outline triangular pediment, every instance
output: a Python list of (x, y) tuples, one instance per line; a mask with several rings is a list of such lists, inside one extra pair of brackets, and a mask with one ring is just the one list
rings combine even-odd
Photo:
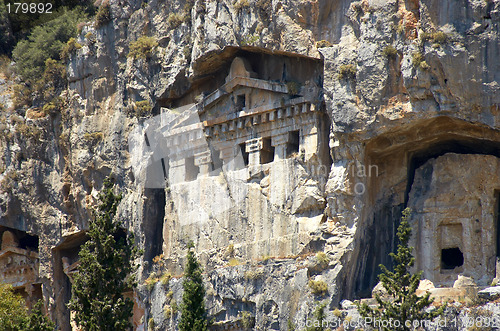
[[(258, 78), (256, 73), (252, 71), (250, 64), (246, 59), (240, 57), (236, 57), (231, 64), (230, 71), (225, 80), (225, 84), (220, 87), (209, 95), (204, 98), (200, 112), (202, 113), (209, 109), (218, 103), (224, 103), (224, 99), (230, 98), (232, 93), (241, 95), (240, 90), (249, 89), (259, 91), (262, 93), (278, 94), (276, 96), (278, 99), (283, 94), (288, 94), (288, 89), (286, 84), (260, 79)], [(246, 94), (248, 95), (248, 90)]]
[(234, 77), (234, 78), (206, 97), (203, 101), (203, 109), (211, 106), (225, 97), (242, 88), (248, 88), (256, 90), (260, 90), (264, 92), (283, 95), (288, 93), (288, 89), (286, 84), (276, 82), (272, 82), (255, 78), (243, 77)]

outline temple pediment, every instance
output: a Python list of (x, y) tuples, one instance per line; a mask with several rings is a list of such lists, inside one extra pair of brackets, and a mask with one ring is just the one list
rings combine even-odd
[(318, 132), (327, 129), (322, 127), (322, 104), (319, 95), (319, 87), (308, 80), (296, 81), (290, 78), (278, 80), (274, 75), (273, 81), (265, 70), (260, 73), (270, 79), (262, 79), (253, 71), (247, 59), (236, 57), (232, 62), (229, 72), (222, 86), (202, 98), (198, 103), (185, 106), (180, 109), (163, 111), (162, 115), (166, 119), (159, 130), (164, 140), (168, 156), (169, 179), (171, 183), (181, 183), (194, 180), (201, 176), (218, 174), (221, 168), (237, 170), (249, 166), (250, 172), (260, 169), (261, 165), (301, 155), (305, 161), (319, 156), (323, 159), (327, 159), (325, 150), (326, 142), (321, 140)]
[(38, 277), (37, 267), (38, 261), (38, 254), (29, 250), (13, 247), (8, 248), (0, 251), (0, 265), (2, 266), (0, 270), (0, 282), (10, 284), (14, 287), (20, 287), (35, 282)]
[(235, 92), (237, 93), (243, 89), (248, 88), (262, 91), (263, 94), (267, 92), (272, 95), (281, 94), (287, 94), (288, 90), (287, 85), (282, 83), (276, 82), (272, 82), (255, 78), (241, 77), (235, 77), (230, 81), (222, 86), (218, 89), (209, 95), (204, 99), (203, 104), (204, 109), (211, 106), (218, 101), (226, 97)]
[(17, 290), (25, 296), (31, 299), (33, 297), (34, 303), (39, 296), (40, 288), (38, 270), (39, 264), (38, 253), (28, 247), (22, 241), (21, 244), (17, 233), (22, 235), (22, 231), (10, 230), (4, 230), (1, 236), (0, 257), (0, 282), (11, 285)]
[(275, 100), (283, 99), (289, 94), (289, 90), (286, 84), (279, 82), (274, 82), (257, 78), (257, 74), (251, 71), (250, 65), (246, 59), (236, 57), (232, 62), (229, 74), (226, 78), (225, 83), (216, 90), (204, 98), (201, 104), (200, 115), (200, 119), (205, 120), (240, 111), (268, 105)]

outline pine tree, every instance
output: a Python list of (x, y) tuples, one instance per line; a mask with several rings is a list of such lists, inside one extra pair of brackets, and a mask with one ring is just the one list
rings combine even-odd
[(55, 323), (50, 320), (42, 311), (43, 303), (40, 299), (34, 306), (29, 316), (28, 315), (28, 320), (27, 325), (25, 329), (27, 331), (53, 331), (55, 328)]
[(316, 308), (313, 315), (315, 319), (315, 320), (312, 324), (312, 326), (307, 328), (306, 331), (324, 331), (325, 329), (325, 325), (324, 327), (325, 321), (325, 309), (327, 305), (328, 304), (324, 302), (324, 303), (319, 304)]
[(137, 255), (137, 250), (134, 245), (134, 239), (132, 234), (128, 234), (126, 238), (122, 235), (121, 224), (114, 219), (121, 196), (113, 194), (113, 183), (109, 178), (104, 181), (104, 187), (99, 196), (99, 204), (94, 213), (94, 218), (90, 221), (88, 235), (89, 239), (82, 247), (79, 253), (80, 263), (78, 270), (75, 274), (72, 291), (73, 295), (68, 306), (75, 312), (75, 322), (86, 331), (125, 330), (131, 327), (129, 320), (132, 315), (133, 301), (128, 298), (124, 298), (123, 293), (133, 288), (135, 281), (132, 273), (135, 269), (133, 261)]
[(413, 321), (429, 321), (443, 314), (446, 305), (442, 305), (439, 309), (425, 311), (435, 300), (430, 298), (430, 293), (428, 292), (423, 296), (417, 296), (416, 293), (422, 275), (422, 271), (412, 274), (409, 269), (414, 265), (415, 259), (412, 254), (413, 247), (408, 246), (411, 235), (411, 227), (408, 221), (411, 214), (411, 208), (406, 208), (403, 212), (401, 222), (398, 228), (397, 235), (399, 242), (396, 254), (390, 253), (395, 265), (393, 272), (388, 270), (384, 265), (380, 265), (382, 273), (378, 276), (389, 297), (383, 299), (376, 293), (375, 298), (378, 304), (378, 309), (373, 309), (366, 304), (358, 305), (358, 309), (361, 316), (372, 320), (392, 322), (388, 328), (378, 325), (379, 329), (386, 330), (410, 330)]
[(191, 241), (188, 245), (188, 251), (183, 284), (184, 293), (183, 294), (183, 301), (181, 307), (181, 316), (179, 324), (179, 331), (207, 331), (207, 319), (204, 302), (205, 291), (202, 276), (202, 269), (195, 256), (194, 249), (194, 245)]
[(21, 295), (15, 294), (10, 284), (0, 284), (0, 330), (15, 331), (20, 331), (24, 330), (28, 317), (28, 312), (26, 306), (25, 301)]
[(14, 293), (12, 286), (9, 284), (0, 284), (0, 330), (11, 331), (52, 331), (55, 329), (55, 325), (42, 311), (43, 303), (41, 299), (36, 303), (29, 314), (24, 298), (19, 294)]

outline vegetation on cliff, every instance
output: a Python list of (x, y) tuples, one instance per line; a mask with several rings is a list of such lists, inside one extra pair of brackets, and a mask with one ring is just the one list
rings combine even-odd
[(99, 204), (95, 211), (94, 219), (90, 221), (88, 234), (89, 240), (83, 245), (79, 254), (80, 264), (74, 278), (72, 298), (68, 307), (75, 312), (75, 322), (85, 330), (124, 330), (130, 327), (130, 318), (132, 316), (133, 300), (124, 297), (124, 293), (132, 289), (135, 284), (135, 280), (132, 272), (136, 269), (133, 261), (138, 253), (134, 243), (134, 239), (131, 234), (125, 235), (122, 224), (115, 219), (117, 208), (122, 196), (113, 194), (113, 182), (109, 178), (104, 181), (104, 187), (99, 196)]
[(130, 43), (129, 48), (129, 52), (128, 56), (134, 59), (144, 59), (148, 58), (152, 55), (154, 47), (158, 46), (158, 42), (154, 38), (146, 36), (142, 36), (135, 41)]
[(47, 59), (61, 60), (61, 52), (70, 38), (75, 36), (77, 32), (77, 23), (86, 19), (85, 13), (81, 9), (77, 8), (72, 10), (63, 9), (59, 14), (60, 16), (49, 22), (41, 26), (35, 27), (27, 39), (19, 42), (16, 46), (13, 52), (13, 57), (16, 62), (17, 70), (25, 82), (35, 82), (42, 78), (45, 67), (45, 63)]
[(94, 1), (86, 0), (60, 0), (52, 1), (41, 6), (40, 1), (32, 0), (28, 0), (21, 2), (28, 5), (27, 10), (25, 5), (18, 6), (19, 1), (15, 0), (0, 0), (0, 54), (10, 54), (17, 43), (27, 38), (37, 27), (41, 27), (60, 17), (62, 12), (67, 11), (71, 11), (77, 8), (81, 11), (85, 11), (86, 14), (92, 16), (95, 12)]
[[(86, 0), (82, 1), (62, 0), (46, 4), (38, 3), (32, 0), (20, 4), (12, 0), (0, 0), (0, 54), (11, 56), (15, 63), (15, 70), (21, 78), (21, 83), (17, 85), (18, 94), (14, 96), (16, 108), (33, 105), (39, 106), (54, 99), (66, 85), (66, 72), (64, 63), (79, 45), (74, 38), (80, 32), (83, 25), (95, 11), (94, 5)], [(55, 72), (57, 79), (53, 78)]]
[(14, 293), (11, 285), (7, 284), (0, 284), (0, 330), (13, 331), (52, 331), (55, 327), (54, 323), (43, 313), (42, 309), (43, 305), (42, 301), (38, 301), (34, 306), (30, 314), (28, 311), (25, 301), (21, 295)]
[(23, 330), (22, 326), (26, 323), (27, 317), (27, 310), (24, 301), (20, 295), (14, 293), (11, 285), (4, 284), (0, 284), (0, 330)]
[(207, 320), (205, 306), (204, 302), (205, 292), (202, 275), (202, 269), (194, 253), (194, 245), (191, 241), (188, 246), (188, 251), (184, 277), (183, 287), (184, 291), (183, 296), (183, 301), (181, 307), (181, 318), (179, 324), (179, 330), (184, 331), (202, 331), (207, 330)]

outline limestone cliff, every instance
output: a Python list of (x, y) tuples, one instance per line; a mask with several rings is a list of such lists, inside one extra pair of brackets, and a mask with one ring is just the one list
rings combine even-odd
[[(65, 305), (71, 293), (69, 276), (90, 217), (90, 210), (105, 178), (112, 173), (123, 196), (118, 215), (128, 229), (134, 232), (144, 253), (140, 261), (135, 324), (138, 328), (154, 324), (157, 329), (174, 329), (178, 316), (173, 307), (181, 299), (181, 281), (175, 277), (166, 285), (154, 281), (166, 272), (180, 276), (188, 240), (193, 240), (205, 268), (209, 314), (215, 318), (217, 327), (238, 329), (242, 322), (242, 311), (249, 311), (258, 330), (287, 330), (288, 321), (300, 325), (310, 318), (318, 301), (326, 301), (331, 311), (343, 300), (369, 296), (376, 283), (377, 265), (391, 263), (387, 253), (394, 250), (396, 229), (401, 210), (411, 205), (416, 232), (417, 263), (436, 286), (450, 286), (459, 275), (473, 276), (478, 285), (488, 285), (497, 274), (499, 205), (500, 111), (500, 1), (339, 0), (137, 1), (111, 0), (112, 21), (98, 29), (88, 22), (77, 39), (84, 46), (72, 55), (67, 68), (69, 85), (62, 95), (63, 111), (44, 115), (37, 108), (14, 109), (8, 80), (0, 81), (1, 102), (5, 105), (0, 126), (2, 153), (1, 161), (0, 218), (1, 230), (18, 235), (22, 249), (37, 248), (38, 260), (36, 295), (43, 296), (60, 329), (70, 329), (70, 314)], [(166, 140), (148, 141), (141, 139), (154, 117), (180, 110), (187, 115), (186, 104), (191, 107), (213, 153), (195, 151), (183, 158), (171, 157), (156, 168), (168, 179), (161, 185), (146, 185), (134, 167), (150, 166), (147, 151), (151, 144), (167, 145)], [(153, 37), (158, 43), (150, 55), (140, 59), (128, 56), (130, 44), (143, 36)], [(201, 174), (177, 184), (171, 177), (178, 171), (187, 171), (189, 161)], [(242, 167), (228, 168), (231, 160), (239, 155), (244, 163)], [(312, 281), (327, 283), (327, 292), (315, 291)], [(220, 168), (218, 173), (202, 176), (204, 167)], [(138, 104), (145, 101), (153, 110), (141, 114)], [(173, 126), (162, 137), (175, 135)]]

